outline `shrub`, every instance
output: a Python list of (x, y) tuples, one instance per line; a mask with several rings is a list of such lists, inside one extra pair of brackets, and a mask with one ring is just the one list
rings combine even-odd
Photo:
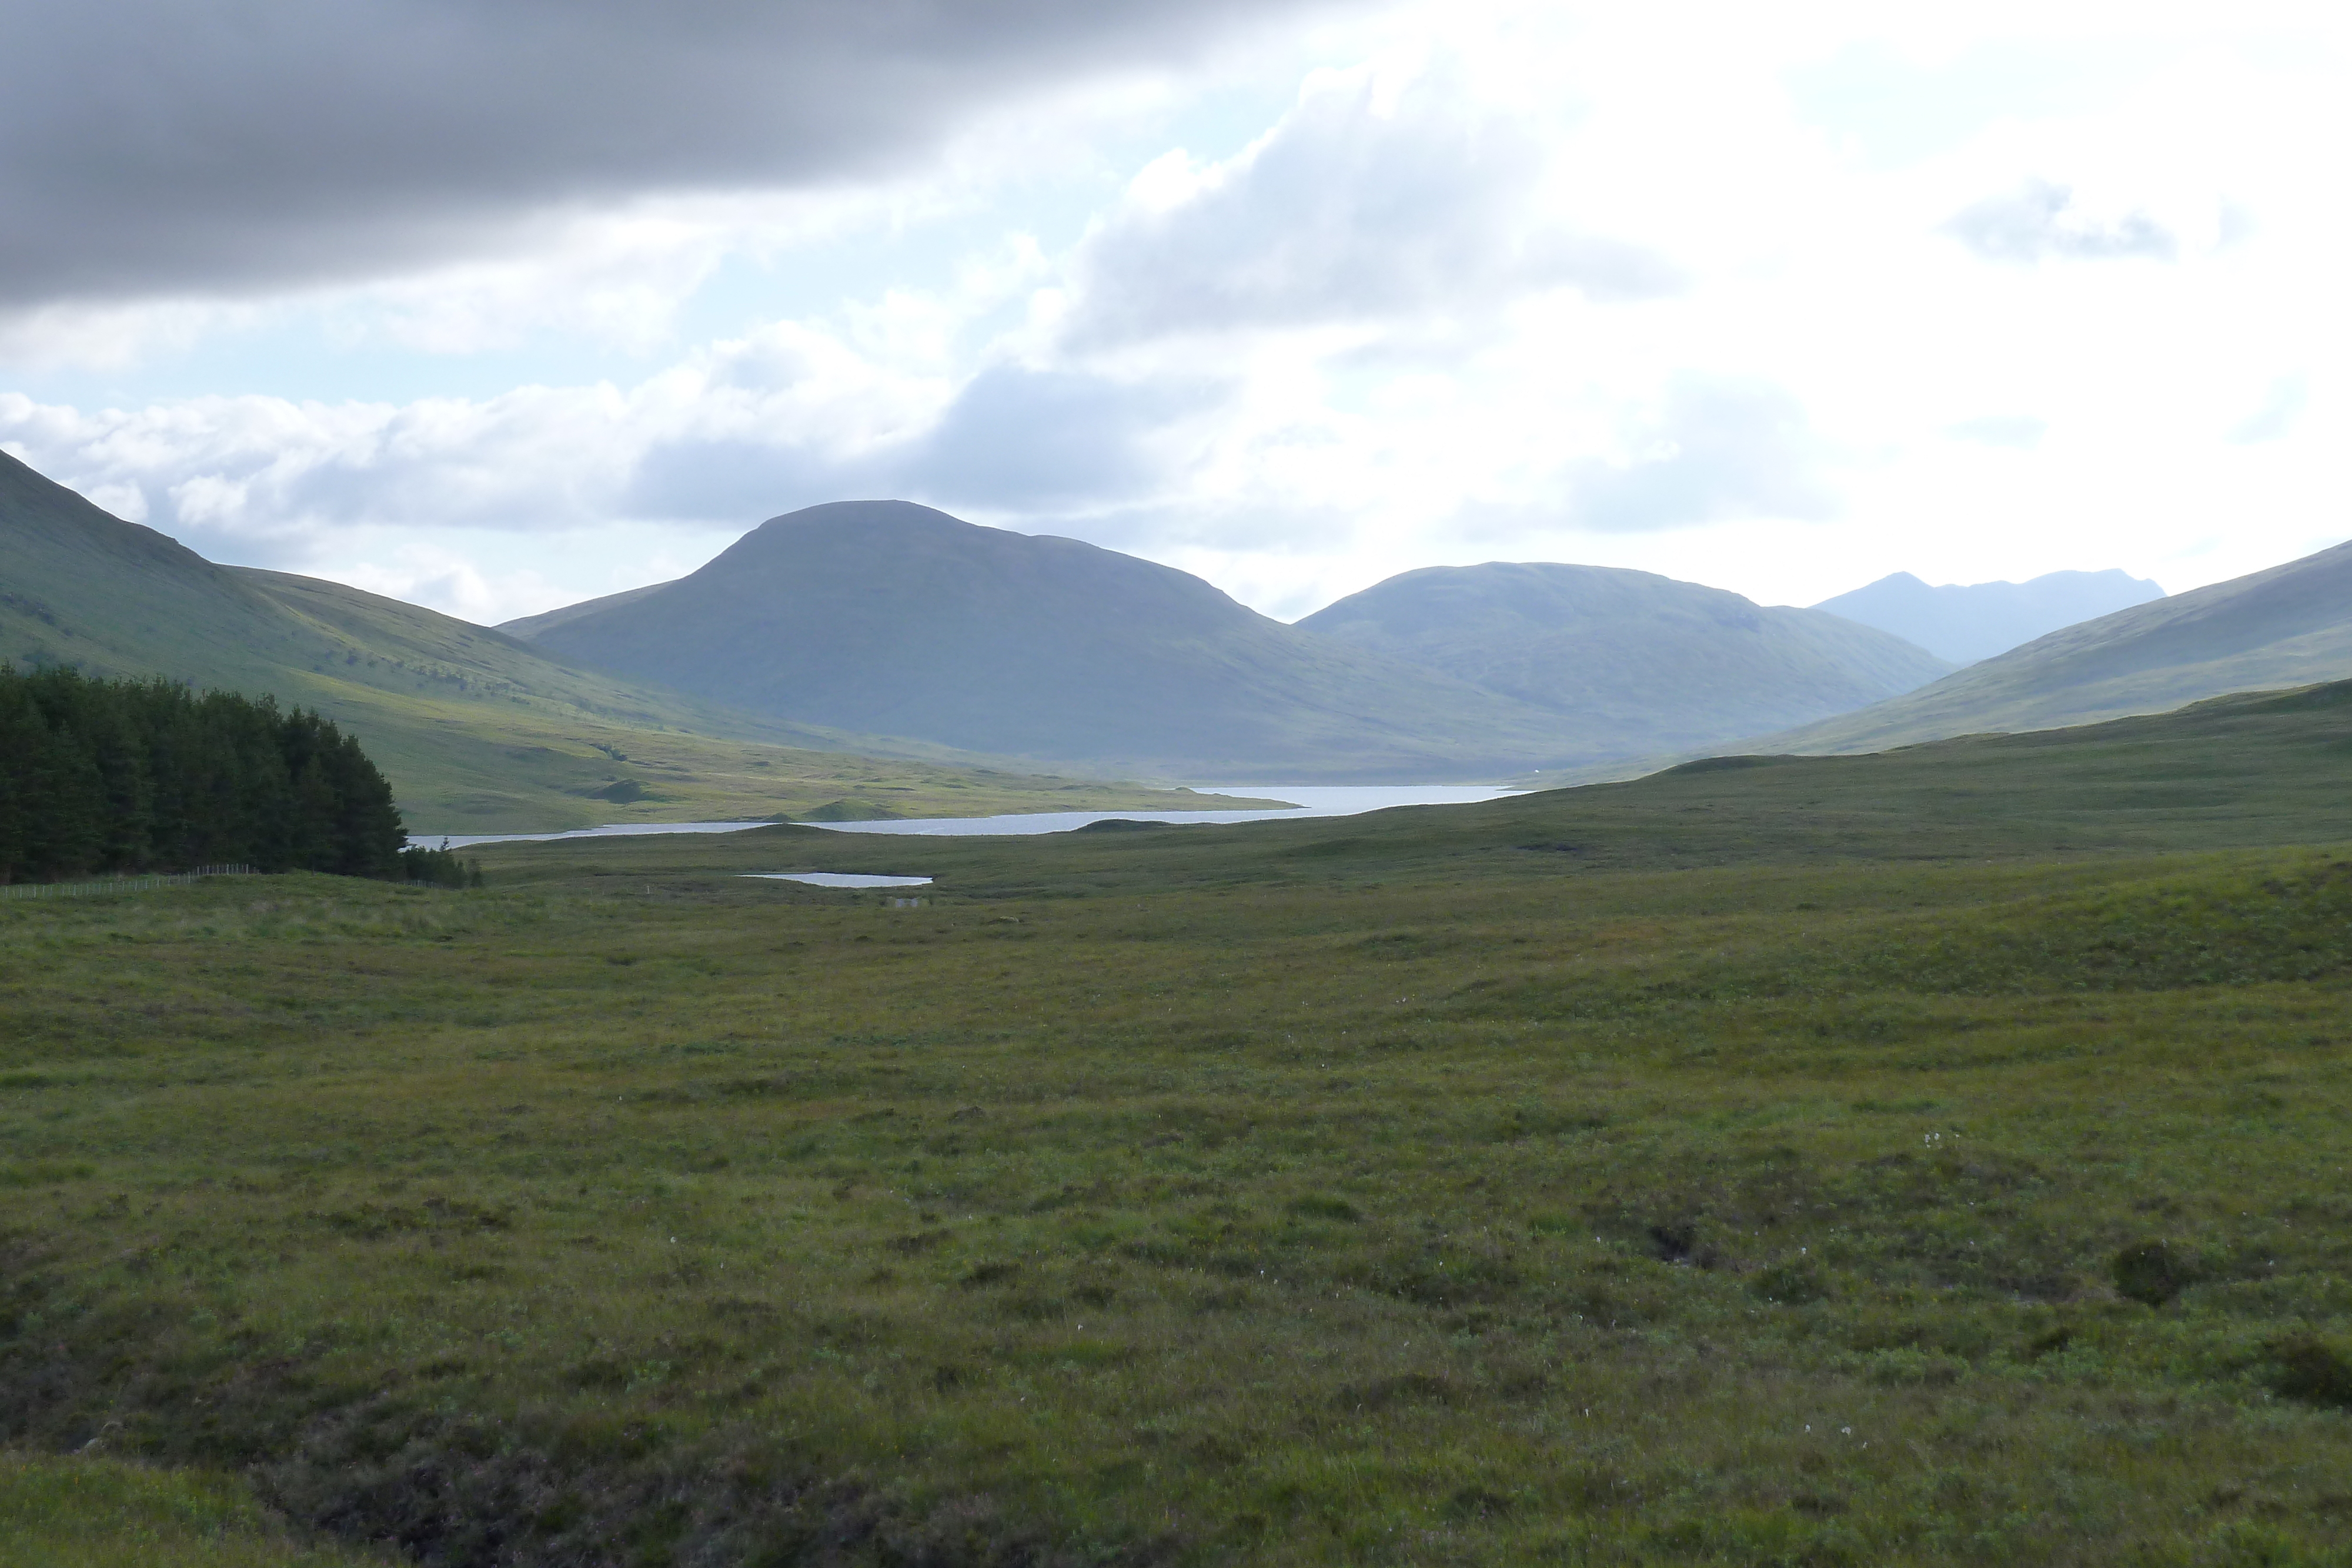
[(456, 888), (480, 887), (483, 882), (479, 860), (462, 860), (449, 850), (412, 847), (402, 850), (399, 857), (402, 873), (407, 882), (414, 884)]
[(2315, 1335), (2303, 1333), (2273, 1343), (2269, 1349), (2273, 1364), (2269, 1385), (2281, 1396), (2313, 1405), (2352, 1408), (2352, 1359), (2336, 1345)]
[(2125, 1297), (2160, 1309), (2196, 1280), (2194, 1265), (2161, 1239), (2148, 1239), (2128, 1246), (2116, 1253), (2110, 1268), (2116, 1291)]

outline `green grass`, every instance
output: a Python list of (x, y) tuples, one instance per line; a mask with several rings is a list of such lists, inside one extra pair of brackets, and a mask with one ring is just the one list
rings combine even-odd
[(389, 1561), (382, 1556), (303, 1547), (289, 1540), (280, 1522), (264, 1513), (242, 1482), (190, 1471), (167, 1472), (101, 1457), (58, 1458), (0, 1452), (0, 1568), (351, 1568)]
[[(281, 1515), (437, 1562), (2325, 1564), (2352, 1562), (2351, 838), (2326, 783), (2339, 708), (2305, 698), (2044, 747), (1969, 742), (1921, 758), (1709, 770), (1618, 789), (1348, 821), (950, 844), (771, 830), (719, 839), (493, 847), (485, 891), (431, 894), (300, 876), (0, 911), (0, 1437), (241, 1470)], [(792, 862), (940, 875), (927, 909), (735, 874)], [(2193, 789), (2185, 733), (2234, 725)]]

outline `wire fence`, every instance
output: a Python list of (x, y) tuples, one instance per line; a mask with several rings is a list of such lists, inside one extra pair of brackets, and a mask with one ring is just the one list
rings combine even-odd
[(188, 883), (205, 877), (257, 874), (250, 864), (226, 864), (201, 867), (184, 873), (68, 883), (26, 883), (0, 885), (0, 900), (31, 898), (76, 896), (145, 890), (162, 886)]

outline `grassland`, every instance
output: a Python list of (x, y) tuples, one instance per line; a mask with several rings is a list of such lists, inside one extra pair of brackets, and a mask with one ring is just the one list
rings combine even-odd
[[(864, 839), (782, 827), (721, 838), (495, 847), (484, 891), (432, 894), (298, 876), (0, 911), (0, 1419), (12, 1444), (239, 1470), (288, 1519), (441, 1563), (2346, 1563), (2352, 1516), (2351, 840), (2347, 693), (2318, 692), (2044, 739), (2002, 737), (1894, 756), (1689, 770), (1643, 784), (1367, 819), (967, 842)], [(919, 910), (738, 874), (818, 867), (935, 873), (937, 902)]]
[(337, 1550), (291, 1539), (282, 1521), (268, 1515), (243, 1483), (217, 1474), (164, 1470), (100, 1456), (52, 1458), (0, 1453), (0, 1568), (385, 1568), (398, 1560), (385, 1553)]

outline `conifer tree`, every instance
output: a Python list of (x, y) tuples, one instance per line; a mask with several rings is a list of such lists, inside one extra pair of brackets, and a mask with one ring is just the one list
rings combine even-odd
[(197, 695), (168, 680), (106, 682), (65, 668), (20, 673), (0, 664), (0, 882), (111, 873), (179, 870), (201, 864), (243, 862), (268, 872), (301, 869), (376, 877), (399, 875), (404, 832), (387, 782), (353, 738), (314, 713), (216, 691)]

